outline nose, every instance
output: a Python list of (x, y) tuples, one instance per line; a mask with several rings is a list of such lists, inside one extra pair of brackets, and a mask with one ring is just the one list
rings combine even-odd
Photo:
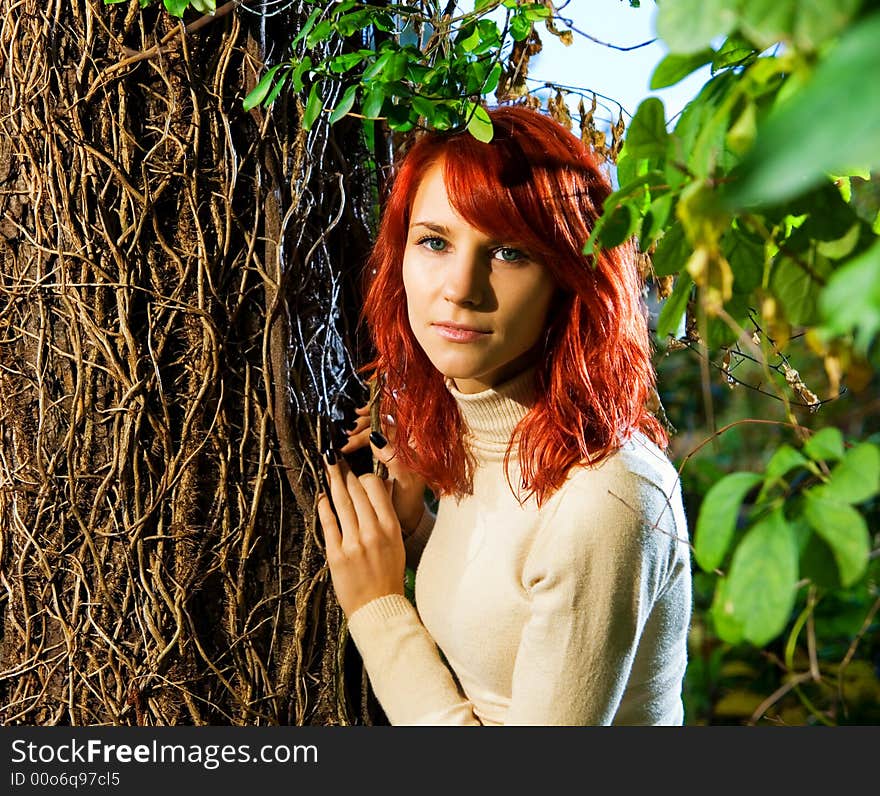
[(483, 301), (487, 289), (486, 280), (487, 271), (483, 257), (477, 251), (463, 250), (448, 259), (445, 274), (443, 290), (444, 298), (452, 303), (479, 306)]

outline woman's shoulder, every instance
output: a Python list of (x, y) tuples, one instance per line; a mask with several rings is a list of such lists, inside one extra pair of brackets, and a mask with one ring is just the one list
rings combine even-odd
[(552, 497), (536, 539), (531, 564), (546, 565), (547, 561), (574, 562), (574, 569), (599, 564), (617, 572), (639, 567), (657, 571), (660, 583), (678, 562), (687, 562), (689, 554), (687, 526), (676, 469), (660, 448), (643, 434), (636, 434), (596, 465), (582, 464), (572, 468), (562, 486)]
[(558, 502), (558, 512), (570, 517), (604, 517), (606, 526), (609, 520), (632, 526), (663, 528), (680, 538), (687, 538), (687, 525), (684, 513), (678, 472), (664, 452), (649, 437), (637, 431), (617, 449), (595, 465), (584, 463), (573, 466), (558, 493), (554, 496)]
[(635, 484), (642, 482), (653, 485), (670, 496), (679, 486), (679, 475), (672, 463), (660, 447), (642, 432), (636, 431), (614, 451), (595, 465), (584, 461), (572, 467), (568, 475), (568, 482), (574, 487), (591, 488), (606, 484)]

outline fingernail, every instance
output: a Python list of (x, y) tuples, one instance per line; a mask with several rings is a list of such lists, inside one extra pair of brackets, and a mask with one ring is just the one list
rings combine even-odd
[(384, 448), (387, 442), (383, 435), (377, 431), (372, 431), (369, 438), (372, 443), (379, 449)]
[(326, 460), (329, 465), (336, 465), (336, 455), (333, 449), (331, 448), (323, 452)]
[(357, 419), (351, 421), (351, 422), (344, 426), (344, 429), (348, 431), (353, 431), (357, 426)]

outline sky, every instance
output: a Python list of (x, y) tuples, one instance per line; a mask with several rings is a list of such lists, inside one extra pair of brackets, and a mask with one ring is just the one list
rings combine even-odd
[[(657, 91), (649, 90), (650, 75), (668, 51), (659, 41), (635, 50), (621, 51), (598, 44), (575, 32), (573, 44), (567, 48), (538, 22), (538, 31), (543, 44), (543, 51), (533, 58), (530, 65), (528, 86), (531, 90), (546, 80), (608, 96), (622, 104), (627, 122), (642, 100), (649, 96), (659, 97), (664, 104), (668, 121), (690, 101), (709, 78), (708, 66), (672, 87)], [(642, 0), (640, 8), (631, 8), (627, 0), (570, 0), (567, 4), (560, 0), (556, 3), (560, 16), (570, 20), (573, 27), (601, 41), (623, 47), (630, 47), (656, 38), (655, 21), (658, 6), (651, 0)], [(595, 114), (597, 119), (607, 122), (619, 114), (616, 103), (603, 102), (610, 111)], [(568, 105), (576, 114), (578, 97), (571, 97)]]

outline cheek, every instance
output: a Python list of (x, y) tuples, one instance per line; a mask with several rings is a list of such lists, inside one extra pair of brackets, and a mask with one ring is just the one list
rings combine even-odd
[(412, 326), (414, 321), (424, 314), (426, 306), (425, 299), (425, 290), (424, 281), (418, 278), (417, 270), (412, 267), (412, 263), (408, 263), (405, 257), (402, 268), (402, 279), (406, 301), (408, 317)]
[(514, 335), (520, 340), (530, 344), (540, 336), (545, 328), (548, 320), (548, 313), (555, 290), (543, 280), (522, 289), (509, 305), (510, 311), (508, 315)]

